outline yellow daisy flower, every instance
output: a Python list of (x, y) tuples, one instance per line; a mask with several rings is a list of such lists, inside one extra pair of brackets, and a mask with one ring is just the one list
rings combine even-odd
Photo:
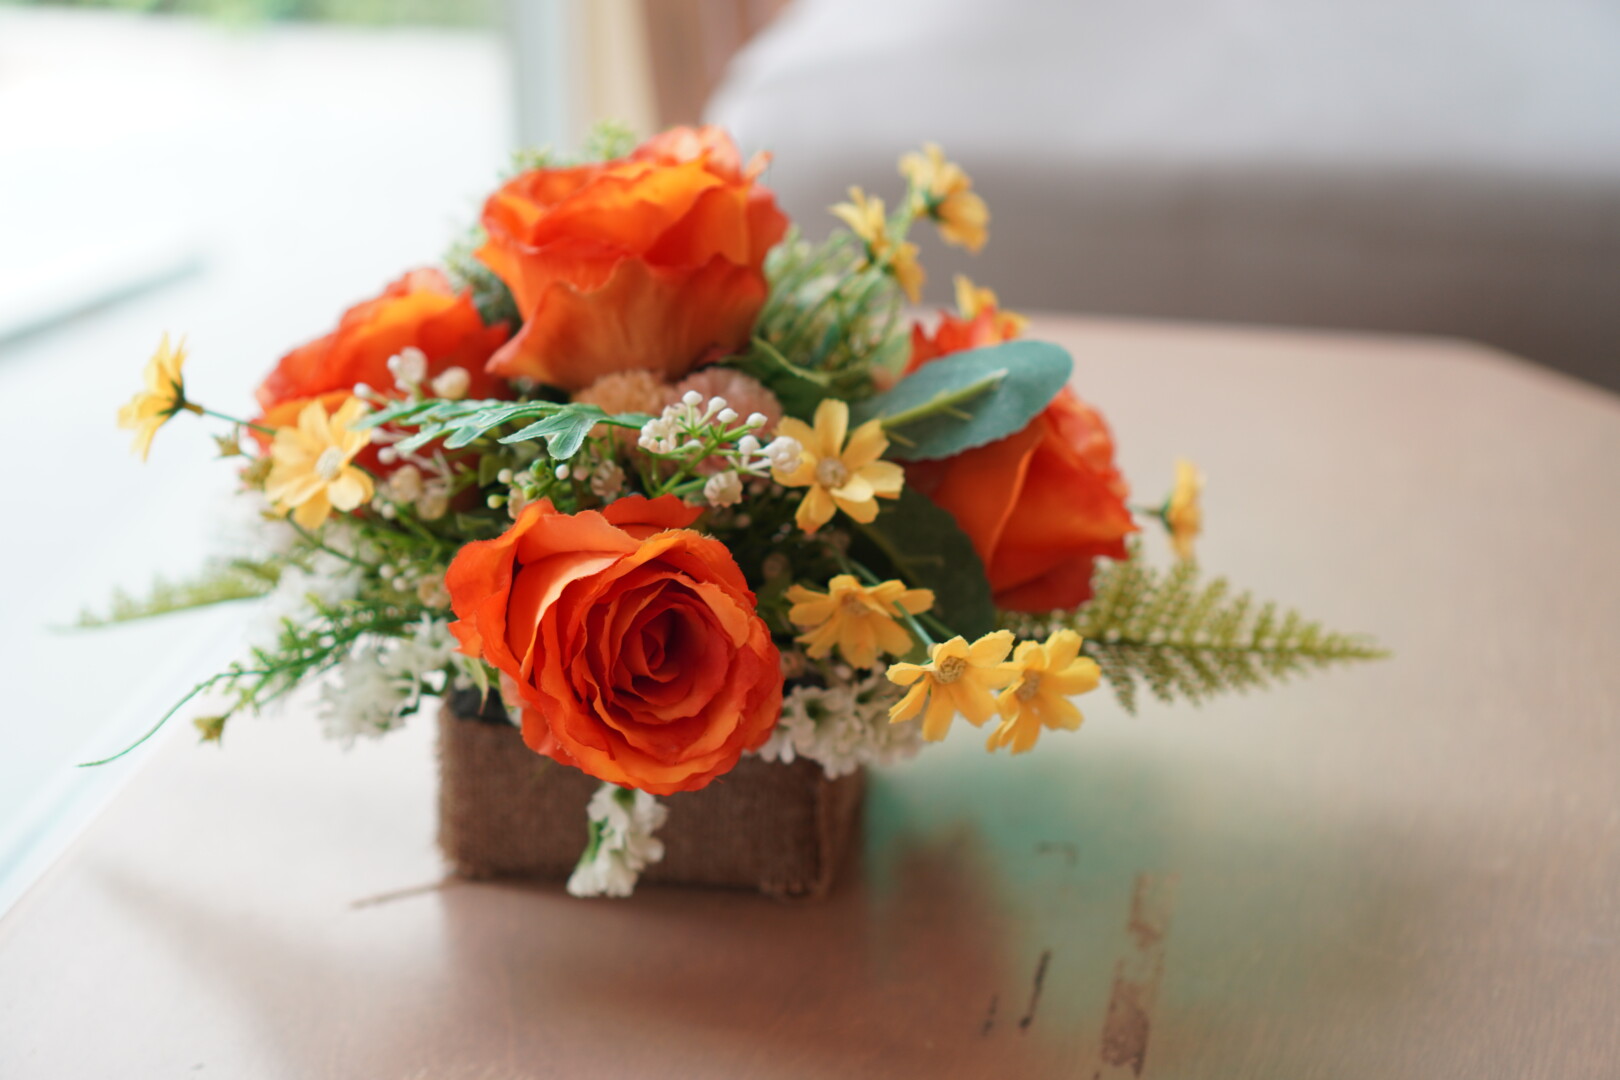
[(1014, 671), (1014, 680), (997, 696), (997, 708), (1003, 719), (985, 745), (991, 751), (1010, 745), (1014, 754), (1026, 752), (1034, 746), (1042, 728), (1077, 730), (1084, 716), (1069, 698), (1097, 689), (1101, 672), (1095, 660), (1080, 656), (1082, 638), (1076, 631), (1064, 629), (1053, 633), (1044, 644), (1034, 641), (1020, 642), (1009, 665)]
[(347, 513), (371, 499), (375, 491), (371, 477), (350, 462), (370, 441), (368, 431), (353, 429), (353, 425), (366, 411), (366, 403), (352, 396), (335, 412), (329, 415), (319, 401), (312, 401), (300, 411), (297, 424), (277, 430), (270, 452), (272, 465), (264, 488), (279, 514), (291, 511), (294, 523), (309, 531), (323, 524), (334, 508)]
[(869, 259), (876, 265), (886, 266), (913, 304), (920, 302), (921, 289), (926, 276), (917, 258), (917, 245), (907, 241), (898, 241), (889, 233), (883, 199), (865, 195), (860, 187), (849, 188), (850, 202), (834, 205), (830, 211), (848, 226), (853, 233), (866, 244)]
[(798, 466), (791, 470), (773, 470), (775, 481), (789, 487), (809, 487), (796, 512), (796, 522), (805, 533), (813, 533), (840, 509), (861, 524), (871, 522), (877, 514), (876, 498), (898, 498), (904, 482), (904, 470), (895, 463), (878, 460), (888, 444), (879, 420), (867, 421), (846, 437), (849, 414), (847, 403), (828, 397), (817, 406), (813, 428), (796, 418), (785, 418), (777, 425), (777, 435), (795, 439), (803, 449)]
[(164, 334), (157, 351), (149, 358), (144, 371), (145, 388), (134, 395), (118, 412), (118, 427), (135, 431), (132, 449), (145, 461), (155, 434), (172, 416), (182, 409), (200, 413), (200, 408), (190, 404), (185, 399), (182, 369), (186, 356), (184, 341), (171, 348), (168, 335)]
[(785, 593), (793, 605), (787, 616), (797, 625), (810, 629), (795, 640), (807, 645), (806, 654), (815, 659), (825, 658), (835, 646), (847, 662), (858, 668), (875, 667), (879, 651), (898, 656), (910, 651), (914, 638), (896, 619), (897, 608), (914, 615), (930, 610), (935, 600), (931, 589), (908, 589), (902, 581), (891, 580), (872, 586), (863, 585), (855, 575), (843, 574), (831, 578), (826, 594), (796, 584)]
[(1028, 324), (1027, 318), (1019, 314), (1000, 309), (996, 293), (988, 288), (976, 286), (967, 276), (958, 274), (954, 278), (957, 309), (963, 318), (971, 321), (984, 311), (989, 310), (995, 312), (995, 323), (1002, 339), (1009, 340), (1021, 336)]
[(947, 242), (977, 253), (987, 241), (988, 209), (982, 197), (972, 191), (972, 181), (958, 165), (945, 159), (941, 148), (935, 144), (926, 144), (923, 153), (908, 153), (900, 159), (900, 171), (909, 183), (919, 213), (925, 214), (938, 224), (941, 237)]
[(981, 726), (997, 712), (992, 692), (1001, 689), (1016, 676), (1011, 664), (1004, 663), (1014, 641), (1011, 631), (1001, 630), (986, 635), (969, 645), (961, 635), (932, 647), (928, 664), (896, 663), (887, 668), (887, 678), (898, 685), (911, 687), (904, 696), (889, 709), (890, 723), (900, 723), (923, 714), (923, 737), (930, 742), (945, 738), (954, 717), (959, 714), (976, 726)]
[(1160, 514), (1169, 533), (1172, 548), (1179, 559), (1190, 559), (1194, 556), (1193, 541), (1201, 534), (1203, 517), (1200, 498), (1204, 482), (1203, 476), (1194, 464), (1185, 460), (1178, 460), (1173, 488)]

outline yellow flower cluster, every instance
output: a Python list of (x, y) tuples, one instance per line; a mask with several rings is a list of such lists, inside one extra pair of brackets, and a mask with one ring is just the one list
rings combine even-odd
[(947, 242), (977, 253), (987, 241), (989, 214), (983, 198), (971, 190), (972, 181), (959, 165), (947, 160), (937, 144), (926, 144), (922, 153), (910, 153), (901, 158), (900, 172), (908, 181), (916, 212), (927, 216), (938, 224), (941, 237)]
[(1160, 513), (1170, 536), (1171, 545), (1178, 558), (1185, 560), (1194, 557), (1193, 542), (1201, 534), (1203, 521), (1201, 498), (1204, 478), (1195, 465), (1185, 460), (1177, 460), (1173, 488)]
[(300, 411), (297, 424), (276, 430), (271, 450), (272, 465), (264, 488), (279, 514), (291, 513), (294, 524), (311, 531), (324, 523), (333, 509), (348, 512), (373, 498), (374, 484), (369, 475), (351, 462), (370, 441), (369, 433), (353, 426), (368, 409), (362, 400), (350, 396), (337, 411), (329, 415), (319, 400), (312, 401)]
[(1042, 728), (1075, 730), (1084, 717), (1068, 698), (1097, 688), (1101, 672), (1094, 660), (1080, 655), (1082, 640), (1073, 630), (1058, 630), (1044, 643), (1028, 641), (1019, 644), (1014, 653), (1012, 632), (1003, 630), (983, 636), (971, 644), (959, 636), (933, 646), (927, 664), (897, 663), (888, 667), (888, 679), (910, 690), (889, 710), (892, 724), (923, 716), (923, 737), (933, 742), (944, 738), (957, 714), (979, 727), (999, 713), (1002, 721), (986, 742), (988, 751), (1010, 746), (1014, 754), (1033, 748)]
[(935, 603), (932, 590), (907, 588), (903, 582), (891, 580), (870, 586), (863, 585), (854, 575), (842, 574), (831, 579), (825, 594), (796, 584), (785, 593), (792, 604), (788, 618), (797, 625), (810, 629), (795, 639), (804, 644), (810, 658), (823, 659), (836, 648), (846, 661), (857, 668), (873, 668), (880, 652), (900, 656), (912, 649), (913, 637), (895, 618), (899, 611), (914, 615), (928, 611)]
[(847, 403), (830, 397), (818, 404), (812, 427), (793, 417), (782, 419), (776, 434), (796, 440), (803, 449), (798, 465), (790, 470), (774, 469), (774, 480), (787, 487), (809, 487), (798, 508), (795, 521), (804, 532), (812, 534), (841, 510), (860, 523), (869, 523), (877, 516), (876, 498), (897, 499), (904, 484), (904, 471), (899, 465), (879, 459), (889, 443), (878, 420), (869, 421), (848, 433), (849, 411)]
[(919, 303), (925, 274), (917, 258), (917, 245), (894, 236), (891, 232), (882, 198), (867, 196), (859, 186), (849, 188), (850, 201), (833, 206), (830, 211), (846, 224), (855, 235), (865, 243), (872, 264), (887, 267), (912, 303)]
[(144, 388), (136, 393), (119, 411), (117, 421), (120, 428), (134, 431), (133, 449), (143, 461), (147, 460), (155, 433), (180, 410), (201, 411), (186, 401), (182, 369), (186, 356), (184, 340), (171, 347), (168, 335), (164, 334), (157, 351), (150, 357), (144, 370)]

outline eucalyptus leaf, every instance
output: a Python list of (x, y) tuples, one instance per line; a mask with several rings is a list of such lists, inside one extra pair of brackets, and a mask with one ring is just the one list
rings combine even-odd
[(1065, 350), (1048, 342), (1019, 340), (959, 353), (930, 362), (886, 392), (859, 403), (852, 408), (852, 424), (881, 418), (892, 445), (885, 456), (900, 460), (926, 460), (942, 458), (1001, 439), (1024, 428), (1063, 388), (1072, 372), (1072, 360)]
[(908, 486), (894, 502), (885, 501), (875, 520), (859, 529), (877, 547), (905, 581), (915, 587), (930, 588), (935, 594), (934, 616), (970, 640), (997, 628), (997, 615), (984, 567), (968, 538), (948, 512)]

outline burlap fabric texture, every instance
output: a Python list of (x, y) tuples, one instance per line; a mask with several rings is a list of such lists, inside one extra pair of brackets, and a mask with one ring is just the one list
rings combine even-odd
[[(641, 881), (755, 889), (778, 898), (817, 898), (827, 895), (847, 854), (865, 790), (863, 773), (828, 780), (819, 765), (802, 759), (786, 766), (746, 755), (735, 768), (700, 790), (664, 797), (670, 816), (658, 833), (665, 846), (665, 858), (644, 870)], [(449, 696), (440, 710), (440, 846), (455, 873), (465, 878), (565, 878), (574, 868), (587, 840), (586, 804), (601, 782), (574, 768), (560, 765), (529, 750), (493, 695), (480, 713), (478, 695), (464, 693)]]

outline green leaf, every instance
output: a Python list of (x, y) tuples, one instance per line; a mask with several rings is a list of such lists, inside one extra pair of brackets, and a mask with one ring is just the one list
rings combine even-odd
[(1072, 360), (1064, 349), (1046, 342), (1019, 340), (956, 354), (928, 363), (888, 391), (856, 405), (852, 411), (852, 424), (881, 418), (892, 443), (887, 456), (900, 460), (926, 460), (947, 457), (1010, 435), (1024, 428), (1063, 388), (1072, 372)]
[(1132, 544), (1128, 559), (1104, 562), (1095, 574), (1093, 598), (1076, 611), (1037, 616), (1007, 613), (1005, 624), (1024, 638), (1043, 638), (1059, 627), (1077, 630), (1085, 639), (1084, 652), (1096, 661), (1126, 712), (1134, 712), (1142, 685), (1163, 703), (1181, 699), (1198, 704), (1222, 692), (1260, 689), (1317, 668), (1384, 657), (1389, 654), (1365, 636), (1327, 631), (1318, 623), (1269, 603), (1257, 605), (1249, 592), (1234, 592), (1225, 578), (1202, 582), (1195, 563), (1181, 560), (1163, 572), (1147, 566), (1138, 545)]
[(558, 460), (567, 460), (576, 454), (594, 426), (609, 415), (597, 405), (575, 404), (499, 440), (503, 445), (545, 438), (549, 456)]
[(949, 513), (913, 489), (906, 488), (895, 502), (883, 502), (876, 520), (860, 527), (865, 536), (878, 547), (902, 578), (914, 587), (930, 588), (935, 594), (934, 615), (969, 640), (996, 629), (997, 617), (985, 570), (967, 535), (961, 531)]

